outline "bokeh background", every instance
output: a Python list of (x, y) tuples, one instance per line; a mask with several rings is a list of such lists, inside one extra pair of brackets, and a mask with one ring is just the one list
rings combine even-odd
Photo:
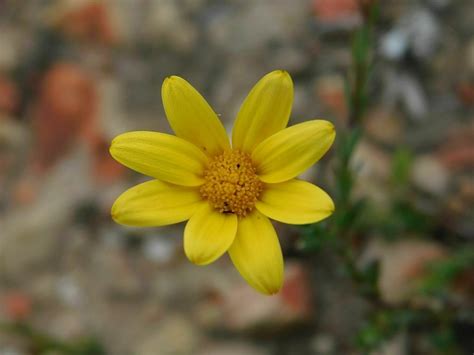
[[(0, 0), (0, 355), (46, 354), (233, 355), (377, 354), (382, 355), (427, 354), (472, 354), (474, 331), (473, 207), (474, 203), (474, 2), (469, 0), (379, 0), (377, 16), (370, 17), (376, 1), (336, 0), (122, 0), (114, 1), (66, 0)], [(188, 79), (207, 99), (229, 129), (245, 95), (262, 75), (274, 69), (289, 70), (295, 84), (295, 98), (290, 124), (317, 117), (331, 120), (339, 128), (335, 147), (303, 177), (327, 189), (336, 201), (337, 214), (317, 226), (277, 226), (286, 260), (286, 284), (276, 297), (261, 296), (244, 283), (226, 256), (210, 266), (196, 267), (187, 261), (182, 250), (182, 224), (163, 228), (133, 229), (114, 224), (108, 212), (113, 201), (122, 191), (145, 179), (113, 162), (107, 148), (114, 135), (131, 130), (170, 131), (161, 103), (160, 90), (164, 77), (175, 74)]]

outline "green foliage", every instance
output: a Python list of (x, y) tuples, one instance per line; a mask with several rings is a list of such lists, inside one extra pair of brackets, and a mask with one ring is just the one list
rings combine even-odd
[(392, 163), (392, 172), (391, 181), (393, 186), (405, 187), (409, 181), (413, 160), (413, 156), (412, 152), (408, 149), (404, 147), (399, 147), (395, 152), (393, 156)]
[(335, 193), (336, 191), (336, 202), (347, 204), (349, 201), (354, 183), (354, 177), (353, 172), (350, 166), (350, 162), (354, 151), (361, 137), (361, 132), (358, 128), (348, 132), (342, 132), (337, 140), (336, 153), (336, 157), (337, 165), (335, 170), (336, 180)]
[(401, 236), (413, 234), (425, 234), (433, 229), (433, 224), (430, 216), (417, 209), (411, 202), (403, 199), (393, 198), (389, 207), (387, 210), (380, 210), (370, 205), (365, 212), (364, 226), (365, 230), (381, 236), (386, 239), (393, 240)]
[(356, 337), (356, 344), (360, 350), (367, 351), (377, 349), (383, 342), (389, 339), (402, 330), (407, 328), (410, 324), (416, 320), (418, 314), (405, 310), (379, 310), (373, 314), (366, 324), (359, 332)]
[(321, 222), (322, 223), (303, 226), (301, 232), (301, 237), (300, 241), (301, 243), (301, 248), (306, 251), (317, 252), (321, 251), (327, 244), (330, 236), (328, 232), (329, 231), (327, 223)]
[(378, 289), (377, 284), (379, 277), (380, 269), (380, 265), (378, 261), (374, 261), (365, 266), (360, 272), (360, 274), (362, 277), (362, 281), (359, 286), (361, 294), (371, 297), (378, 297)]
[(366, 354), (379, 348), (385, 342), (389, 340), (394, 336), (401, 333), (413, 334), (415, 332), (420, 332), (424, 329), (430, 329), (428, 338), (433, 348), (433, 354), (442, 355), (456, 355), (461, 353), (456, 345), (456, 340), (449, 319), (445, 319), (444, 314), (422, 309), (398, 308), (393, 309), (383, 310), (376, 311), (359, 332), (356, 337), (355, 342), (358, 348)]
[(444, 325), (438, 328), (431, 332), (428, 337), (434, 349), (436, 349), (436, 354), (443, 355), (452, 355), (461, 354), (460, 350), (457, 348), (455, 335), (453, 331), (452, 327)]
[(430, 265), (430, 271), (422, 282), (420, 287), (422, 292), (426, 294), (443, 296), (450, 285), (454, 281), (456, 277), (469, 268), (474, 268), (474, 248), (467, 248), (460, 250), (453, 255), (445, 259), (434, 262)]
[(35, 354), (44, 355), (52, 354), (59, 355), (105, 355), (106, 353), (101, 344), (96, 340), (92, 338), (86, 338), (69, 341), (65, 341), (59, 340), (32, 327), (25, 323), (12, 323), (10, 324), (4, 324), (0, 325), (0, 331), (7, 332), (21, 336), (27, 340), (30, 347)]

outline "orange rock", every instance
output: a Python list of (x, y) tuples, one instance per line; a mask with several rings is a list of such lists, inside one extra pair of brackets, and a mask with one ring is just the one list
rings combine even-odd
[(117, 180), (123, 176), (127, 170), (122, 165), (117, 162), (110, 156), (109, 151), (110, 142), (105, 139), (101, 137), (97, 137), (94, 142), (91, 142), (91, 152), (93, 156), (93, 166), (94, 176), (97, 182), (105, 184), (113, 182)]
[(19, 101), (19, 95), (16, 87), (14, 83), (8, 79), (0, 76), (0, 112), (10, 114), (16, 111), (18, 107)]
[(313, 0), (313, 10), (316, 16), (320, 19), (326, 22), (337, 22), (345, 19), (348, 17), (358, 16), (359, 12), (358, 1), (356, 0)]
[(438, 151), (438, 156), (442, 163), (449, 168), (459, 170), (474, 168), (474, 125), (468, 125), (470, 126), (457, 128), (451, 131), (448, 137)]
[(73, 64), (59, 63), (53, 66), (45, 75), (39, 89), (39, 97), (34, 112), (34, 129), (36, 141), (34, 160), (36, 167), (41, 171), (49, 167), (64, 153), (68, 150), (71, 145), (79, 136), (85, 125), (93, 125), (97, 111), (97, 95), (94, 83), (88, 75), (79, 67)]
[(342, 123), (346, 123), (348, 110), (347, 107), (344, 88), (344, 81), (342, 77), (337, 75), (330, 75), (319, 78), (316, 83), (316, 94), (320, 102), (322, 102), (331, 113)]
[(35, 186), (35, 182), (29, 177), (20, 180), (14, 188), (13, 191), (13, 198), (16, 204), (25, 206), (30, 204), (34, 201), (37, 196), (37, 186)]
[(470, 267), (462, 272), (455, 278), (453, 286), (453, 290), (458, 298), (459, 299), (471, 305), (474, 305), (474, 267)]
[(281, 291), (281, 296), (284, 301), (284, 303), (296, 313), (300, 315), (310, 315), (313, 307), (311, 298), (313, 293), (310, 286), (309, 275), (302, 264), (292, 263), (287, 269), (284, 284)]
[(31, 314), (32, 308), (32, 303), (30, 297), (24, 293), (19, 291), (11, 291), (2, 297), (2, 309), (6, 316), (12, 320), (17, 321), (23, 320), (27, 318)]
[(457, 93), (460, 100), (466, 105), (474, 105), (474, 83), (460, 83), (457, 88)]
[(113, 44), (116, 40), (116, 33), (112, 24), (111, 17), (108, 9), (105, 4), (96, 2), (91, 2), (69, 11), (64, 16), (60, 21), (60, 26), (65, 34), (78, 39), (106, 44)]
[(419, 282), (426, 276), (429, 271), (429, 265), (433, 262), (442, 260), (448, 256), (447, 250), (442, 246), (434, 242), (414, 239), (398, 240), (392, 243), (382, 242), (374, 243), (374, 249), (378, 249), (375, 253), (380, 261), (380, 273), (378, 283), (378, 287), (382, 298), (386, 303), (395, 305), (408, 301), (417, 304), (425, 302), (419, 293)]

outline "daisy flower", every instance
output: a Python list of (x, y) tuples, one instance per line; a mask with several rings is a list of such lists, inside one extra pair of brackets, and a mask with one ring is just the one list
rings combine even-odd
[(209, 264), (228, 252), (233, 263), (244, 279), (257, 290), (265, 294), (273, 294), (279, 291), (283, 282), (284, 261), (278, 238), (270, 219), (290, 224), (307, 224), (317, 222), (331, 215), (334, 210), (333, 200), (322, 189), (297, 177), (325, 154), (335, 139), (335, 127), (326, 120), (313, 120), (287, 127), (293, 100), (293, 84), (288, 72), (278, 70), (265, 75), (252, 89), (243, 103), (236, 118), (232, 133), (232, 146), (219, 118), (206, 101), (186, 80), (176, 76), (166, 78), (162, 87), (162, 99), (167, 118), (176, 135), (145, 131), (130, 132), (119, 135), (111, 142), (110, 153), (119, 163), (154, 179), (130, 188), (117, 198), (111, 209), (112, 218), (118, 223), (131, 226), (161, 226), (187, 221), (184, 231), (184, 251), (190, 261), (199, 265)]

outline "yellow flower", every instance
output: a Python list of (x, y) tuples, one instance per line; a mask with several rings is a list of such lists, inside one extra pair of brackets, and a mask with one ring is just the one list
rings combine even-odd
[(161, 226), (189, 220), (184, 228), (184, 250), (189, 260), (198, 265), (209, 264), (227, 252), (243, 278), (255, 289), (265, 294), (274, 294), (281, 288), (283, 280), (283, 259), (278, 237), (269, 219), (291, 224), (305, 224), (317, 222), (329, 216), (335, 209), (330, 197), (319, 187), (296, 178), (324, 155), (334, 141), (335, 129), (329, 121), (313, 120), (287, 127), (293, 99), (293, 84), (288, 72), (278, 70), (265, 75), (253, 88), (242, 105), (236, 119), (232, 134), (232, 148), (229, 142), (226, 132), (217, 115), (205, 100), (186, 80), (176, 76), (167, 77), (162, 85), (162, 98), (167, 118), (176, 136), (162, 133), (141, 131), (125, 133), (116, 137), (111, 144), (110, 153), (119, 163), (155, 179), (131, 188), (118, 197), (112, 208), (112, 217), (117, 223), (133, 226)]

